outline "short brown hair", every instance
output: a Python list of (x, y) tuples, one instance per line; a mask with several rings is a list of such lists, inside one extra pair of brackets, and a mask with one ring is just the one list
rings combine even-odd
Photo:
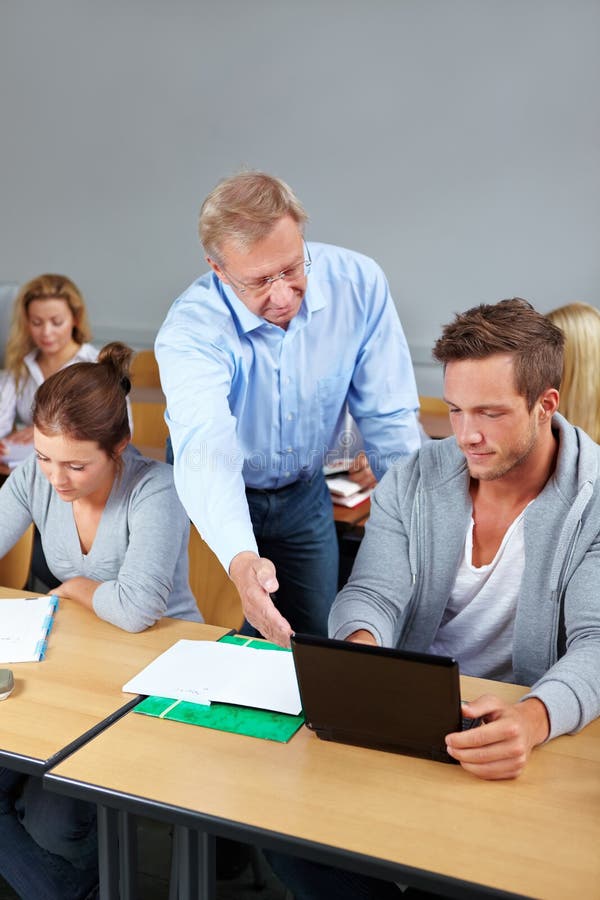
[(73, 440), (94, 441), (110, 457), (114, 457), (116, 449), (123, 440), (130, 437), (130, 430), (126, 398), (131, 386), (129, 379), (129, 365), (133, 352), (130, 348), (119, 342), (112, 342), (101, 350), (97, 362), (83, 362), (70, 365), (46, 379), (37, 390), (33, 407), (33, 424), (45, 435), (65, 434)]
[(262, 172), (254, 171), (244, 171), (221, 181), (206, 198), (201, 209), (199, 223), (200, 240), (207, 254), (218, 261), (224, 241), (232, 240), (241, 248), (248, 248), (268, 235), (279, 219), (290, 215), (302, 232), (308, 217), (302, 205), (290, 187), (280, 179)]
[(512, 354), (514, 361), (515, 386), (519, 394), (525, 397), (529, 411), (543, 391), (550, 387), (558, 389), (561, 381), (565, 341), (563, 332), (543, 315), (537, 312), (529, 302), (520, 298), (504, 299), (496, 304), (481, 304), (455, 316), (454, 321), (443, 328), (442, 335), (434, 345), (433, 357), (445, 366), (450, 362), (468, 359), (483, 359), (495, 354)]

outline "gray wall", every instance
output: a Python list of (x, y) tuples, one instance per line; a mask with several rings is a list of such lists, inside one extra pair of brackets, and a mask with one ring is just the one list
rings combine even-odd
[(218, 179), (244, 165), (274, 172), (293, 184), (311, 214), (309, 237), (351, 246), (376, 257), (388, 275), (415, 359), (421, 392), (437, 393), (440, 376), (428, 366), (431, 343), (455, 310), (506, 296), (524, 295), (544, 311), (573, 299), (598, 304), (600, 212), (600, 1), (591, 0), (307, 0), (293, 4), (287, 0), (102, 0), (0, 0), (0, 173), (0, 280), (21, 281), (48, 269), (67, 273), (79, 283), (89, 303), (96, 342), (119, 335), (139, 346), (150, 342), (171, 301), (204, 267), (195, 229), (200, 202)]

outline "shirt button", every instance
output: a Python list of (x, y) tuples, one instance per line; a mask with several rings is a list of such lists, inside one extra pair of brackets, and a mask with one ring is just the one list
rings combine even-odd
[(289, 478), (291, 476), (291, 472), (287, 471), (284, 473), (284, 477)]
[(286, 452), (288, 453), (292, 453), (293, 451), (293, 447), (289, 446), (286, 448)]
[(293, 420), (294, 416), (292, 413), (288, 413), (286, 417), (287, 420), (289, 421)]

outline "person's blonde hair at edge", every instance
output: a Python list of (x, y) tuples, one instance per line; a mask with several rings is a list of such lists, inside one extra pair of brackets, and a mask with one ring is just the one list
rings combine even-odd
[(595, 441), (600, 444), (600, 311), (594, 307), (585, 303), (575, 302), (558, 308), (547, 314), (548, 318), (565, 333), (566, 339), (563, 372), (560, 390), (559, 412), (572, 424), (581, 427)]
[(26, 373), (24, 362), (24, 357), (36, 347), (30, 333), (27, 312), (29, 304), (34, 300), (53, 299), (61, 299), (65, 300), (75, 320), (72, 336), (75, 342), (81, 345), (89, 341), (91, 336), (85, 303), (82, 295), (75, 283), (66, 276), (47, 273), (39, 276), (22, 285), (14, 301), (11, 325), (6, 348), (5, 367), (13, 376), (17, 386)]
[(282, 180), (260, 171), (242, 171), (219, 182), (202, 204), (199, 221), (199, 236), (206, 254), (221, 264), (220, 253), (225, 241), (232, 241), (239, 249), (246, 250), (268, 235), (279, 220), (288, 215), (296, 222), (302, 234), (308, 215), (292, 189)]

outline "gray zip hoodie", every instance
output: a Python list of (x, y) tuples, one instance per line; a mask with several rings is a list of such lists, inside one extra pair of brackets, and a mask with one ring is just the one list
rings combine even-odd
[[(550, 737), (579, 730), (600, 713), (600, 447), (557, 413), (552, 425), (560, 440), (556, 471), (524, 513), (525, 566), (517, 603), (513, 644), (514, 682), (533, 686), (528, 696), (537, 697), (546, 705), (550, 720)], [(442, 441), (432, 441), (390, 469), (374, 492), (369, 523), (349, 581), (333, 603), (329, 620), (329, 635), (342, 639), (358, 629), (369, 629), (381, 645), (426, 652), (436, 634), (455, 580), (472, 511), (466, 462), (453, 437)]]

